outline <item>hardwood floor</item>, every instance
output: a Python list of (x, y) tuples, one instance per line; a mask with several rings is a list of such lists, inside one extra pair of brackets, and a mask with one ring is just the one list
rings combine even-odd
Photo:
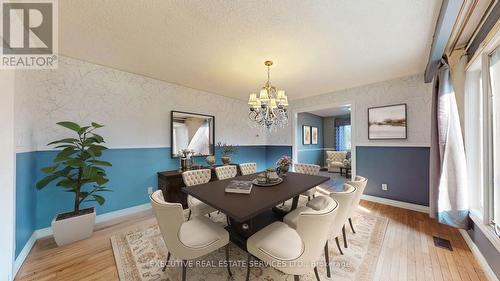
[[(412, 281), (487, 280), (484, 273), (460, 234), (457, 230), (438, 223), (426, 214), (371, 202), (362, 201), (361, 210), (390, 219), (383, 246), (374, 277), (374, 281), (400, 281), (407, 280)], [(118, 279), (114, 258), (109, 237), (130, 228), (153, 224), (155, 220), (151, 211), (146, 211), (141, 213), (118, 219), (98, 225), (93, 236), (89, 239), (58, 248), (51, 237), (38, 240), (20, 270), (15, 280), (21, 281), (36, 280), (76, 280), (80, 281), (99, 280), (113, 281)], [(454, 251), (439, 248), (434, 246), (433, 235), (450, 240)]]

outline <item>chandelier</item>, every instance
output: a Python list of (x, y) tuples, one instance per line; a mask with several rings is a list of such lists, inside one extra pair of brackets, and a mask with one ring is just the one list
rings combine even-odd
[(250, 111), (249, 114), (249, 118), (256, 127), (264, 127), (271, 131), (272, 130), (276, 131), (278, 127), (285, 127), (288, 123), (288, 115), (287, 111), (288, 103), (288, 99), (284, 90), (278, 90), (270, 84), (270, 66), (274, 63), (271, 61), (266, 61), (264, 63), (267, 67), (267, 81), (261, 89), (258, 98), (256, 93), (251, 93), (249, 99), (248, 103)]

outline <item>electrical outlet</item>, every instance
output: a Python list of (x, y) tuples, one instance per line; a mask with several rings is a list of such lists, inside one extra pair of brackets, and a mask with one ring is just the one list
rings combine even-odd
[(388, 189), (388, 188), (387, 184), (382, 184), (382, 190), (387, 191)]
[(153, 187), (148, 187), (147, 190), (149, 195), (153, 193)]

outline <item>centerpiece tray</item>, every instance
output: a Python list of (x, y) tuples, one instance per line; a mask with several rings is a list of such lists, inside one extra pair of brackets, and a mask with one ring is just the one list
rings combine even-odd
[(256, 177), (256, 179), (252, 180), (252, 184), (259, 186), (261, 186), (265, 187), (274, 186), (279, 184), (284, 180), (281, 178), (276, 179), (278, 180), (267, 182), (259, 182)]

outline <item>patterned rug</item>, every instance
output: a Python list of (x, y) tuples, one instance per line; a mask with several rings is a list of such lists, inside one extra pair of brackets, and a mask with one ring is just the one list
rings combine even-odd
[[(166, 259), (167, 250), (157, 225), (149, 226), (125, 232), (111, 237), (111, 241), (119, 275), (120, 281), (174, 281), (181, 280), (181, 263), (173, 256), (166, 271), (162, 273), (162, 268)], [(366, 280), (371, 280), (375, 269), (387, 226), (388, 220), (360, 211), (354, 220), (356, 235), (347, 228), (349, 249), (343, 249), (345, 255), (340, 255), (332, 236), (329, 242), (329, 251), (332, 274), (330, 279), (326, 275), (326, 268), (324, 264), (317, 265), (321, 280), (334, 280), (339, 281), (355, 280), (359, 281)], [(246, 268), (247, 254), (234, 244), (230, 243), (230, 261), (233, 278), (229, 277), (225, 264), (225, 254), (223, 248), (188, 264), (186, 280), (195, 281), (245, 280), (246, 274)], [(287, 275), (270, 267), (251, 267), (250, 280), (293, 280), (293, 276)], [(211, 219), (224, 226), (226, 221), (224, 214), (213, 213)], [(301, 280), (316, 280), (313, 271), (305, 276), (301, 276)], [(320, 261), (324, 262), (324, 256)], [(339, 240), (343, 246), (342, 239)]]

